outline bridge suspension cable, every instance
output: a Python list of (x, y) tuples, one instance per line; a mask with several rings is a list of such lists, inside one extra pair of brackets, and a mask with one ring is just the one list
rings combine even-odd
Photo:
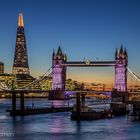
[(3, 87), (3, 85), (0, 81), (0, 89), (3, 90), (4, 90)]
[(137, 80), (140, 82), (140, 76), (139, 76), (135, 73), (128, 67), (127, 68), (128, 72)]
[[(52, 74), (52, 72), (48, 74), (49, 71), (53, 68), (51, 67), (40, 78), (33, 81), (34, 81), (23, 87), (22, 87), (22, 89), (25, 89), (29, 87), (33, 84), (37, 83), (37, 82), (39, 82), (44, 79), (45, 77), (49, 77)], [(48, 75), (47, 75), (48, 74)]]

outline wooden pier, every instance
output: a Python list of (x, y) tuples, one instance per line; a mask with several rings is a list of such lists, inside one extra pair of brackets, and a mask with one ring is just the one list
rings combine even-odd
[[(23, 115), (39, 114), (49, 113), (60, 112), (64, 112), (71, 111), (73, 108), (74, 107), (62, 106), (57, 107), (59, 106), (43, 107), (26, 107), (25, 104), (24, 94), (25, 94), (24, 90), (22, 90), (19, 92), (15, 90), (13, 90), (11, 91), (12, 95), (12, 105), (11, 109), (7, 109), (8, 112), (10, 112), (10, 115), (15, 116), (20, 115), (25, 116)], [(17, 107), (17, 103), (16, 98), (17, 100), (17, 94), (21, 95), (19, 96), (20, 100), (20, 106)]]
[(24, 110), (22, 109), (23, 110), (19, 109), (16, 109), (13, 113), (13, 110), (9, 109), (6, 111), (11, 113), (10, 114), (10, 115), (15, 116), (22, 116), (26, 115), (41, 114), (50, 113), (63, 112), (67, 112), (72, 111), (73, 107), (41, 107), (39, 108), (24, 108)]

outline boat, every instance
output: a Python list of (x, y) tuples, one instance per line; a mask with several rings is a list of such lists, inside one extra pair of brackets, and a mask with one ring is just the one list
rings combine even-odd
[(113, 115), (112, 110), (108, 109), (110, 110), (96, 111), (91, 108), (87, 106), (82, 106), (79, 112), (78, 110), (77, 112), (76, 107), (77, 106), (74, 106), (74, 108), (72, 112), (71, 113), (71, 119), (74, 120), (94, 120), (106, 118), (112, 118)]

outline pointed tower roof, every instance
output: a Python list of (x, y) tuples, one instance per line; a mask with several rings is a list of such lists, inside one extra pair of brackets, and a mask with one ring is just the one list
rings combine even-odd
[(125, 47), (124, 51), (124, 55), (128, 56), (127, 55), (127, 49)]
[(123, 47), (121, 43), (120, 53), (123, 53)]
[(18, 22), (18, 27), (24, 27), (24, 25), (23, 14), (21, 13), (19, 13)]
[(60, 46), (60, 44), (57, 52), (57, 55), (62, 55), (62, 50)]
[(64, 53), (63, 57), (65, 61), (67, 61), (67, 57), (66, 53)]
[(53, 48), (53, 52), (52, 56), (55, 56), (55, 50)]

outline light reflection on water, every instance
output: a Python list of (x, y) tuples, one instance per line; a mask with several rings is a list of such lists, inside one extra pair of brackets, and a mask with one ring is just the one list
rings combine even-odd
[[(139, 134), (140, 127), (140, 122), (135, 122), (127, 121), (125, 117), (119, 117), (111, 119), (105, 119), (93, 121), (82, 121), (78, 122), (76, 121), (72, 121), (70, 118), (70, 114), (69, 112), (63, 113), (43, 114), (37, 115), (32, 115), (21, 117), (10, 117), (8, 113), (5, 112), (6, 107), (8, 107), (10, 102), (9, 99), (0, 100), (0, 139), (1, 140), (12, 140), (10, 139), (16, 140), (14, 139), (21, 140), (32, 140), (30, 139), (37, 140), (78, 140), (76, 139), (83, 140), (93, 140), (91, 139), (98, 140), (139, 140), (140, 138), (140, 132)], [(38, 104), (43, 102), (46, 103), (46, 99), (41, 99), (36, 103)], [(31, 104), (29, 99), (28, 98), (25, 102)], [(6, 133), (9, 134), (5, 136), (1, 135), (2, 133)], [(15, 135), (9, 135), (13, 133)]]

